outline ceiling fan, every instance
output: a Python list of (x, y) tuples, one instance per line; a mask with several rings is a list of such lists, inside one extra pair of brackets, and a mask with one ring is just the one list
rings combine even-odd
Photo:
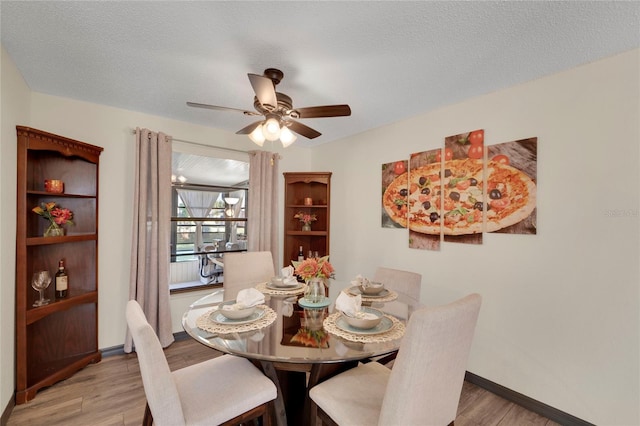
[(249, 116), (264, 116), (263, 120), (252, 123), (236, 132), (236, 134), (246, 134), (261, 147), (265, 139), (273, 141), (280, 139), (285, 147), (292, 144), (296, 137), (290, 132), (292, 131), (309, 139), (317, 138), (321, 133), (295, 120), (309, 118), (351, 116), (351, 110), (348, 104), (294, 108), (292, 99), (288, 95), (276, 91), (276, 87), (284, 77), (283, 71), (273, 68), (264, 69), (263, 75), (249, 73), (248, 77), (255, 93), (254, 102), (255, 111), (250, 111), (234, 108), (191, 102), (187, 102), (187, 106), (209, 109), (227, 111), (237, 111)]

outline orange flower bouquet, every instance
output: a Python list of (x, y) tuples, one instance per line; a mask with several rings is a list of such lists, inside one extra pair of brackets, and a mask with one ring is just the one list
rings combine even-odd
[(302, 261), (291, 261), (295, 269), (295, 273), (301, 277), (306, 281), (313, 278), (321, 278), (325, 279), (334, 278), (334, 274), (335, 270), (329, 261), (329, 256), (325, 256), (320, 258), (309, 258)]
[(305, 225), (309, 225), (313, 222), (317, 220), (317, 216), (315, 214), (311, 214), (302, 212), (298, 212), (298, 213), (294, 215), (294, 218), (298, 219)]
[(59, 236), (63, 235), (63, 228), (60, 226), (67, 224), (73, 224), (72, 217), (73, 219), (73, 214), (69, 209), (57, 207), (55, 202), (42, 203), (31, 210), (51, 222), (45, 231), (44, 236)]

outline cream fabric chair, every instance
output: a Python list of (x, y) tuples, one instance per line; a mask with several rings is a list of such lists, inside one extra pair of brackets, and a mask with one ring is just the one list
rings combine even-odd
[(224, 291), (224, 301), (233, 300), (235, 299), (239, 291), (245, 288), (254, 287), (257, 283), (269, 281), (275, 275), (273, 259), (271, 252), (267, 251), (249, 252), (227, 253), (223, 256), (224, 268), (224, 281), (223, 285)]
[(410, 297), (418, 301), (420, 300), (422, 274), (401, 270), (383, 267), (378, 267), (375, 272), (373, 281), (383, 283), (386, 287)]
[(270, 411), (268, 407), (277, 395), (276, 386), (263, 373), (246, 359), (229, 355), (224, 355), (171, 372), (158, 338), (146, 319), (140, 306), (134, 299), (127, 303), (126, 312), (127, 322), (132, 335), (137, 355), (147, 402), (143, 424), (161, 426), (238, 424), (250, 419), (262, 417), (264, 424), (270, 424)]
[(473, 294), (445, 306), (421, 308), (412, 314), (393, 369), (391, 370), (376, 362), (361, 364), (354, 368), (331, 378), (311, 389), (309, 395), (324, 423), (342, 425), (429, 425), (444, 426), (452, 423), (455, 419), (467, 363), (482, 298), (477, 294)]

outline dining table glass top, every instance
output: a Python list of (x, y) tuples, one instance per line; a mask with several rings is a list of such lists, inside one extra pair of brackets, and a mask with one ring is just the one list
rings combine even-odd
[(354, 296), (358, 292), (349, 286), (332, 283), (327, 301), (316, 308), (305, 308), (298, 302), (303, 296), (304, 288), (297, 291), (275, 291), (257, 282), (255, 287), (265, 293), (265, 303), (257, 308), (253, 315), (243, 320), (230, 321), (220, 314), (219, 307), (222, 299), (220, 290), (202, 298), (190, 305), (182, 319), (183, 328), (194, 339), (207, 346), (225, 353), (233, 354), (256, 360), (296, 364), (332, 363), (359, 360), (388, 354), (398, 350), (409, 316), (420, 305), (418, 301), (392, 291), (385, 293), (383, 297), (363, 297), (363, 304), (379, 310), (385, 313), (383, 320), (375, 329), (357, 329), (348, 325), (334, 307), (337, 296), (342, 290)]

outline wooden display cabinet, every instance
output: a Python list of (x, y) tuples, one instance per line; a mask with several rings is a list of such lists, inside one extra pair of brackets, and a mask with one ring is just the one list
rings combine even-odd
[[(330, 241), (330, 190), (331, 172), (303, 172), (299, 173), (283, 172), (285, 181), (284, 196), (285, 200), (284, 207), (284, 239), (283, 266), (289, 266), (292, 260), (297, 260), (299, 248), (301, 245), (306, 258), (309, 250), (318, 252), (320, 256), (329, 255)], [(311, 224), (311, 231), (302, 231), (302, 222), (293, 217), (299, 212), (316, 214), (317, 220)], [(305, 205), (305, 199), (311, 199), (311, 205)]]
[[(68, 377), (91, 362), (98, 362), (101, 358), (97, 340), (98, 298), (98, 181), (99, 157), (103, 148), (22, 126), (17, 126), (18, 151), (17, 158), (16, 307), (16, 404), (22, 404), (34, 398), (38, 390)], [(48, 221), (31, 210), (43, 203), (55, 202), (57, 206), (73, 211), (73, 225), (65, 225), (65, 236), (43, 237)], [(51, 301), (46, 305), (38, 307), (32, 306), (39, 295), (31, 286), (32, 273), (39, 270), (49, 270), (52, 280), (44, 295)], [(55, 273), (62, 258), (69, 275), (69, 288), (66, 298), (55, 300)], [(45, 179), (58, 179), (64, 182), (63, 193), (46, 192), (44, 184)]]

